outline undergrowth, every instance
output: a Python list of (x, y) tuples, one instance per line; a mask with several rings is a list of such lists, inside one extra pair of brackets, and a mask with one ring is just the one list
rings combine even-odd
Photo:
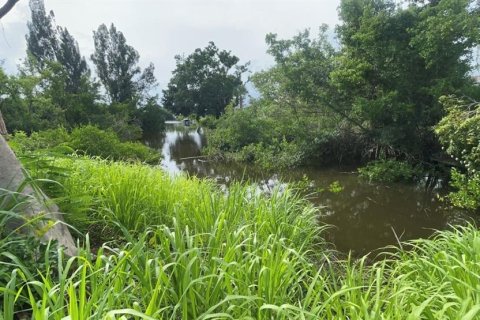
[(174, 178), (157, 169), (140, 165), (72, 158), (56, 160), (55, 166), (67, 168), (70, 173), (62, 179), (64, 207), (68, 207), (68, 200), (73, 199), (71, 215), (83, 215), (87, 221), (98, 221), (112, 232), (104, 235), (102, 241), (113, 240), (93, 249), (88, 238), (77, 256), (65, 257), (59, 249), (55, 260), (45, 259), (45, 267), (32, 272), (22, 263), (12, 262), (17, 267), (11, 272), (9, 282), (0, 287), (4, 297), (3, 319), (10, 320), (24, 310), (35, 319), (167, 319), (476, 319), (480, 314), (480, 232), (473, 226), (440, 232), (432, 239), (412, 241), (410, 251), (397, 249), (385, 259), (371, 265), (367, 264), (368, 256), (358, 260), (339, 260), (326, 250), (322, 240), (322, 229), (316, 219), (317, 210), (292, 189), (265, 196), (254, 187), (234, 184), (226, 193), (207, 181), (181, 176)]

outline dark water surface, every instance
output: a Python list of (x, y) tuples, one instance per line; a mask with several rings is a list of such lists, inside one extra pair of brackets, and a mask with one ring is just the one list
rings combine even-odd
[(354, 255), (361, 255), (382, 247), (397, 243), (396, 236), (402, 240), (428, 237), (436, 230), (446, 229), (451, 224), (461, 224), (473, 218), (461, 210), (450, 208), (437, 197), (443, 193), (438, 189), (431, 191), (420, 185), (388, 184), (370, 184), (360, 179), (353, 168), (322, 169), (304, 168), (276, 174), (268, 174), (254, 166), (235, 163), (210, 162), (201, 157), (201, 149), (207, 144), (202, 130), (177, 124), (168, 124), (165, 135), (147, 141), (150, 146), (158, 149), (163, 155), (162, 167), (173, 174), (183, 171), (195, 176), (212, 178), (222, 185), (234, 180), (247, 180), (258, 183), (263, 189), (270, 189), (281, 183), (299, 181), (306, 176), (315, 189), (326, 189), (337, 180), (343, 188), (342, 192), (335, 193), (324, 191), (311, 198), (311, 202), (323, 207), (320, 220), (334, 227), (327, 232), (327, 240), (335, 244), (337, 249), (344, 252), (352, 251)]

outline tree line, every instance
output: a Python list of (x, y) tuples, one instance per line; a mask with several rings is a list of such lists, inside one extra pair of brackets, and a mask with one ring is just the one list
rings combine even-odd
[(441, 146), (433, 129), (446, 113), (446, 108), (439, 98), (452, 95), (478, 101), (480, 97), (480, 87), (471, 79), (475, 66), (474, 52), (480, 43), (480, 6), (478, 1), (464, 0), (410, 1), (400, 3), (390, 0), (341, 0), (339, 10), (340, 24), (334, 31), (337, 44), (331, 42), (331, 32), (327, 26), (321, 26), (317, 35), (307, 30), (290, 39), (281, 39), (275, 34), (266, 35), (268, 51), (274, 58), (275, 66), (255, 74), (250, 78), (261, 95), (248, 108), (229, 112), (216, 123), (210, 138), (210, 149), (212, 153), (258, 163), (266, 167), (273, 166), (289, 167), (303, 164), (356, 163), (376, 159), (392, 158), (413, 163), (431, 162), (434, 154), (442, 154)]
[(77, 42), (67, 28), (56, 25), (53, 12), (46, 12), (43, 0), (30, 0), (31, 19), (28, 23), (28, 32), (26, 36), (27, 48), (27, 56), (20, 67), (17, 75), (8, 75), (0, 69), (0, 107), (8, 128), (12, 132), (20, 130), (28, 133), (63, 126), (70, 129), (82, 125), (93, 124), (102, 128), (112, 128), (123, 140), (132, 140), (138, 138), (144, 132), (153, 132), (161, 130), (165, 119), (171, 116), (158, 104), (158, 97), (153, 90), (157, 84), (154, 74), (153, 63), (143, 69), (139, 66), (140, 53), (127, 43), (125, 36), (113, 24), (108, 27), (102, 23), (93, 34), (95, 50), (91, 57), (98, 79), (94, 78), (85, 57), (81, 53)]

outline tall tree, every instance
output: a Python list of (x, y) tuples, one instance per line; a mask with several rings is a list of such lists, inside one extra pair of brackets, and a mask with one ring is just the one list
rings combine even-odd
[(127, 44), (126, 39), (122, 32), (118, 31), (113, 24), (108, 29), (106, 25), (102, 24), (94, 33), (94, 39), (95, 51), (91, 58), (96, 68), (97, 74), (105, 89), (112, 103), (135, 103), (145, 98), (151, 88), (156, 82), (153, 72), (155, 67), (151, 63), (146, 69), (142, 71), (138, 64), (139, 58), (139, 53), (131, 46)]
[(28, 34), (26, 35), (27, 45), (27, 50), (30, 55), (33, 56), (38, 64), (39, 68), (44, 68), (48, 62), (55, 61), (59, 45), (57, 37), (57, 31), (55, 27), (54, 16), (53, 12), (48, 13), (46, 12), (43, 0), (30, 0), (31, 17), (31, 21), (28, 22)]
[(203, 49), (198, 48), (193, 53), (186, 57), (176, 56), (176, 68), (166, 90), (163, 91), (163, 96), (162, 100), (164, 107), (176, 114), (188, 115), (195, 114), (198, 116), (213, 115), (218, 117), (223, 113), (226, 106), (234, 100), (238, 105), (245, 91), (241, 76), (247, 71), (247, 65), (238, 65), (239, 58), (227, 51), (218, 49), (212, 41), (208, 46)]
[(56, 56), (57, 60), (63, 67), (67, 76), (66, 91), (72, 93), (79, 93), (82, 87), (82, 83), (90, 77), (90, 72), (84, 57), (81, 54), (77, 42), (66, 28), (58, 27), (59, 37), (59, 47)]
[(73, 37), (66, 28), (56, 27), (53, 12), (47, 14), (44, 5), (44, 0), (30, 0), (30, 4), (32, 20), (28, 24), (29, 31), (27, 35), (27, 52), (34, 61), (26, 60), (31, 66), (32, 71), (41, 72), (48, 68), (55, 69), (51, 71), (57, 71), (59, 70), (51, 64), (59, 63), (62, 68), (62, 79), (65, 83), (65, 91), (68, 93), (77, 94), (81, 88), (84, 89), (83, 83), (89, 79), (90, 73), (85, 58), (81, 55), (77, 41)]

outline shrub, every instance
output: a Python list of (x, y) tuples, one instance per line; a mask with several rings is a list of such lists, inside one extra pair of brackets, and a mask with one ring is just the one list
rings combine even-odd
[(165, 130), (165, 120), (172, 120), (174, 117), (169, 111), (164, 108), (153, 103), (149, 103), (144, 107), (137, 110), (137, 115), (141, 123), (141, 127), (143, 131), (143, 135), (150, 135), (157, 134)]
[(222, 152), (238, 152), (244, 147), (251, 144), (255, 144), (263, 142), (269, 142), (271, 135), (271, 127), (268, 121), (258, 116), (250, 109), (233, 109), (232, 107), (228, 107), (226, 113), (218, 121), (216, 130), (212, 131), (208, 138), (209, 144), (215, 147)]
[(118, 159), (119, 157), (118, 146), (120, 141), (114, 132), (110, 130), (105, 131), (91, 125), (76, 128), (71, 132), (70, 146), (80, 153), (92, 156), (98, 156), (104, 158)]
[(137, 142), (126, 142), (118, 144), (117, 149), (117, 159), (129, 161), (140, 161), (148, 163), (158, 163), (161, 157), (160, 153), (154, 150), (147, 147), (141, 143)]
[(455, 190), (447, 196), (453, 205), (463, 208), (472, 209), (476, 209), (480, 208), (480, 177), (479, 173), (480, 169), (480, 104), (476, 103), (467, 103), (454, 97), (442, 97), (441, 101), (444, 105), (447, 111), (446, 115), (438, 124), (434, 129), (446, 153), (459, 164), (458, 166), (464, 173), (456, 169), (451, 170), (451, 180), (450, 184)]
[(90, 125), (78, 128), (77, 128), (72, 131), (70, 144), (73, 148), (82, 153), (91, 156), (98, 156), (105, 159), (109, 158), (115, 160), (126, 160), (141, 161), (151, 163), (159, 162), (160, 157), (159, 153), (138, 142), (120, 142), (120, 141), (113, 131), (105, 131)]
[(64, 145), (68, 142), (70, 138), (67, 130), (63, 127), (57, 127), (59, 128), (44, 130), (45, 131), (33, 132), (29, 137), (25, 132), (21, 131), (17, 131), (9, 141), (12, 147), (17, 151), (22, 152), (53, 148), (57, 146)]
[(456, 169), (451, 169), (451, 177), (450, 186), (456, 190), (449, 193), (448, 198), (453, 205), (461, 208), (474, 210), (480, 207), (480, 173), (466, 174), (462, 173)]
[(81, 155), (96, 156), (107, 159), (131, 161), (140, 161), (150, 163), (158, 163), (160, 156), (158, 152), (138, 142), (121, 142), (113, 130), (102, 130), (95, 126), (88, 125), (79, 128), (75, 128), (70, 135), (64, 128), (51, 129), (45, 131), (35, 132), (28, 136), (23, 132), (16, 132), (9, 142), (11, 146), (17, 153), (25, 155), (27, 153), (35, 151), (47, 150), (57, 154), (74, 154), (76, 150)]
[(378, 182), (411, 182), (420, 175), (421, 172), (419, 168), (413, 166), (407, 162), (394, 160), (379, 160), (371, 162), (364, 167), (358, 169), (360, 177), (368, 179), (371, 182), (375, 181)]
[(200, 126), (210, 129), (215, 129), (217, 125), (218, 120), (212, 115), (207, 115), (205, 116), (200, 118), (199, 121)]

